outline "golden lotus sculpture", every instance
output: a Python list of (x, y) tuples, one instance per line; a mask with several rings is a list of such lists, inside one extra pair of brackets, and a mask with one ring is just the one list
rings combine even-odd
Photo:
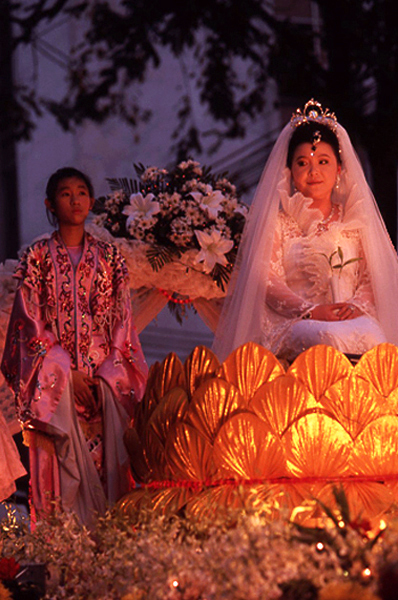
[[(317, 516), (316, 504), (307, 502), (315, 498), (333, 507), (333, 486), (343, 486), (353, 517), (373, 519), (393, 509), (398, 493), (398, 348), (390, 344), (382, 344), (367, 352), (354, 367), (346, 356), (330, 346), (316, 346), (301, 354), (287, 370), (271, 352), (252, 342), (237, 348), (221, 365), (209, 348), (196, 347), (184, 364), (173, 353), (151, 367), (146, 393), (125, 439), (138, 488), (119, 502), (119, 510), (130, 515), (143, 507), (163, 513), (184, 510), (185, 514), (210, 517), (222, 507), (264, 509), (275, 515), (282, 507), (308, 519)], [(313, 508), (300, 511), (307, 504)]]

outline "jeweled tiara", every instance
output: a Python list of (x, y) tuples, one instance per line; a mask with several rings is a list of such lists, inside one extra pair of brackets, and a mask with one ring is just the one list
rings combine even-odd
[(292, 115), (290, 122), (292, 127), (297, 127), (305, 123), (314, 122), (322, 124), (328, 127), (333, 131), (335, 131), (337, 127), (337, 119), (334, 113), (331, 112), (327, 107), (324, 111), (321, 104), (312, 98), (304, 106), (303, 110), (297, 109)]

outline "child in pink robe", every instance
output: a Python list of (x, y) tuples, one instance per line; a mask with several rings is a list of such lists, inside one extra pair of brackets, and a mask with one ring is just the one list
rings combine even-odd
[(6, 344), (1, 368), (16, 397), (17, 410), (29, 448), (33, 508), (39, 513), (50, 511), (54, 501), (60, 499), (62, 507), (75, 511), (83, 523), (90, 525), (96, 513), (103, 513), (108, 503), (113, 503), (130, 490), (129, 460), (123, 441), (123, 435), (132, 416), (135, 404), (141, 400), (146, 385), (147, 367), (132, 319), (128, 274), (123, 258), (113, 245), (96, 239), (85, 231), (84, 224), (94, 201), (94, 192), (90, 181), (86, 175), (72, 167), (59, 170), (50, 177), (46, 190), (46, 207), (56, 221), (58, 228), (50, 237), (37, 241), (23, 254), (15, 274), (19, 282), (8, 330)]

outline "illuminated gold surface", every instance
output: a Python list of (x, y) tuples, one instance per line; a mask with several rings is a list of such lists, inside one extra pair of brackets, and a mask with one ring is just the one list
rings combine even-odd
[(165, 457), (165, 446), (168, 435), (170, 429), (175, 423), (180, 421), (187, 408), (188, 404), (187, 393), (181, 388), (177, 387), (172, 389), (162, 398), (154, 409), (147, 422), (142, 436), (144, 444), (146, 461), (151, 473), (151, 479), (163, 479), (166, 475), (170, 477), (170, 472)]
[(179, 386), (185, 387), (184, 367), (176, 354), (170, 353), (161, 364), (152, 388), (153, 395), (156, 399), (158, 403), (165, 395), (168, 392), (172, 389)]
[[(242, 507), (276, 513), (279, 508), (286, 507), (303, 522), (317, 519), (321, 511), (314, 502), (309, 509), (307, 503), (315, 497), (333, 506), (332, 485), (344, 485), (353, 515), (372, 518), (389, 510), (398, 499), (398, 348), (390, 344), (382, 344), (364, 355), (354, 368), (344, 354), (328, 346), (316, 346), (301, 354), (286, 372), (275, 356), (260, 346), (250, 343), (236, 349), (221, 366), (209, 349), (197, 347), (184, 364), (173, 354), (151, 368), (148, 386), (135, 420), (135, 427), (126, 433), (126, 442), (135, 476), (141, 482), (153, 482), (153, 488), (135, 491), (124, 499), (119, 508), (130, 515), (143, 506), (162, 513), (184, 509), (186, 513), (198, 516), (215, 514), (220, 508)], [(197, 482), (197, 486), (186, 489), (188, 482)], [(228, 480), (238, 480), (237, 486), (228, 485)]]
[[(242, 486), (233, 487), (229, 485), (220, 485), (216, 487), (207, 489), (196, 494), (188, 502), (186, 506), (186, 513), (188, 517), (193, 516), (199, 519), (213, 519), (228, 518), (229, 511), (235, 509), (262, 510), (264, 506), (271, 494), (276, 498), (275, 487), (267, 485), (246, 487)], [(269, 512), (269, 517), (273, 516), (273, 512)]]
[(247, 402), (253, 397), (258, 388), (266, 382), (271, 381), (284, 373), (284, 369), (276, 358), (271, 352), (259, 345), (250, 342), (233, 351), (222, 365), (219, 371), (219, 377), (233, 384), (240, 392)]
[(350, 469), (353, 474), (378, 476), (376, 475), (390, 475), (398, 473), (398, 417), (389, 415), (379, 418), (368, 425), (357, 438), (354, 443), (352, 456), (350, 463)]
[(195, 391), (203, 382), (210, 377), (212, 377), (219, 366), (219, 362), (217, 358), (211, 350), (203, 346), (200, 346), (195, 348), (185, 362), (184, 369), (186, 380), (186, 388), (190, 399), (192, 397)]
[(288, 370), (288, 373), (294, 376), (305, 385), (316, 400), (320, 399), (328, 388), (340, 379), (347, 377), (353, 368), (347, 357), (330, 346), (315, 346), (300, 354)]
[(280, 477), (286, 474), (284, 453), (280, 442), (265, 423), (255, 415), (250, 413), (245, 413), (232, 416), (221, 428), (214, 443), (214, 462), (217, 469), (217, 477), (222, 478), (240, 478), (259, 479), (276, 476)]
[(212, 476), (214, 472), (212, 457), (212, 447), (205, 437), (200, 434), (194, 427), (185, 423), (178, 423), (173, 428), (170, 435), (167, 440), (165, 450), (166, 460), (172, 473), (172, 478), (178, 480), (180, 479), (185, 480), (187, 479), (200, 481), (205, 480)]
[(188, 398), (184, 389), (177, 387), (168, 392), (159, 402), (148, 421), (146, 429), (146, 433), (151, 432), (158, 437), (159, 441), (164, 445), (171, 426), (182, 419), (188, 408)]
[(129, 454), (133, 477), (138, 481), (146, 481), (149, 477), (150, 473), (148, 469), (148, 465), (144, 455), (143, 444), (139, 435), (135, 428), (131, 427), (126, 432), (124, 436), (124, 442)]
[(218, 378), (212, 378), (200, 386), (195, 392), (184, 420), (187, 423), (192, 425), (213, 444), (216, 436), (220, 428), (225, 421), (245, 403), (239, 392), (233, 385), (228, 382)]
[(355, 368), (357, 376), (363, 378), (368, 381), (374, 386), (378, 393), (386, 398), (398, 388), (398, 347), (388, 343), (377, 346), (363, 355)]
[(307, 411), (312, 409), (316, 404), (314, 398), (303, 384), (291, 375), (284, 375), (262, 385), (255, 393), (250, 403), (249, 407), (257, 416), (265, 421), (276, 435), (282, 436), (300, 415), (304, 415)]
[(297, 477), (305, 477), (312, 476), (321, 477), (345, 475), (348, 470), (348, 462), (351, 451), (352, 441), (349, 435), (339, 423), (326, 415), (318, 414), (310, 414), (303, 417), (289, 429), (284, 438), (287, 464), (291, 474)]
[(341, 379), (327, 390), (321, 400), (322, 406), (333, 415), (352, 437), (354, 440), (368, 424), (384, 414), (387, 408), (384, 400), (382, 396), (378, 394), (370, 382), (360, 378), (354, 371), (346, 378)]

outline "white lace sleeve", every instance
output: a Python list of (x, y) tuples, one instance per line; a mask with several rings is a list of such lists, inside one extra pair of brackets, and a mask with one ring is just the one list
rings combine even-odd
[(310, 303), (289, 288), (286, 282), (286, 276), (283, 264), (283, 241), (286, 234), (282, 213), (280, 213), (277, 223), (274, 239), (267, 285), (267, 290), (266, 301), (269, 307), (282, 316), (289, 318), (299, 318), (303, 316), (314, 307), (314, 304)]
[(358, 281), (352, 301), (352, 303), (360, 309), (366, 314), (373, 317), (376, 317), (376, 311), (375, 302), (371, 280), (365, 257), (361, 242), (359, 240), (359, 255), (361, 259), (358, 264)]

